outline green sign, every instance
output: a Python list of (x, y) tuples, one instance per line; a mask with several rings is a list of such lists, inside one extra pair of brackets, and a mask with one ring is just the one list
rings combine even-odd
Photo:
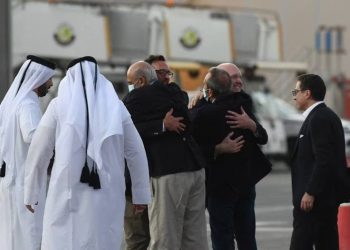
[(192, 49), (196, 47), (200, 44), (201, 40), (201, 39), (198, 34), (198, 32), (191, 28), (187, 28), (183, 33), (182, 37), (180, 39), (181, 44), (186, 48)]
[(61, 24), (56, 30), (54, 34), (54, 37), (57, 43), (58, 43), (65, 46), (70, 44), (74, 41), (75, 37), (74, 32), (71, 26), (67, 24)]

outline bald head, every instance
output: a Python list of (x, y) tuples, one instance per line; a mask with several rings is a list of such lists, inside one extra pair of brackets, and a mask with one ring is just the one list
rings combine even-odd
[(243, 86), (242, 76), (240, 71), (238, 67), (235, 64), (231, 63), (222, 63), (217, 66), (217, 68), (221, 69), (227, 72), (229, 75), (231, 79), (232, 83), (232, 91), (235, 92), (239, 92), (242, 90)]
[(142, 61), (138, 61), (130, 66), (127, 72), (127, 80), (129, 85), (134, 85), (135, 88), (141, 87), (149, 84), (157, 80), (157, 76), (155, 71), (153, 67), (149, 64), (146, 62)]

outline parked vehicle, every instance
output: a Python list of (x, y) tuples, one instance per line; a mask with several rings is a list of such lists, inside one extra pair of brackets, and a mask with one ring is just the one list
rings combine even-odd
[[(269, 140), (267, 144), (262, 147), (265, 154), (274, 160), (280, 160), (284, 161), (288, 164), (294, 149), (295, 144), (299, 131), (304, 120), (304, 118), (300, 112), (291, 104), (269, 93), (258, 91), (251, 93), (254, 103), (257, 117), (259, 118), (261, 123), (265, 128), (269, 135)], [(346, 150), (346, 155), (350, 160), (350, 121), (343, 119), (341, 119), (343, 125), (345, 138)]]

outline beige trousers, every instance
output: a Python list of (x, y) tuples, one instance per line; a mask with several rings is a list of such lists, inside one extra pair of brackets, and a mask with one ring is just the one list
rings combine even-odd
[(141, 214), (135, 215), (133, 209), (131, 197), (126, 196), (126, 205), (124, 219), (124, 231), (126, 246), (125, 250), (147, 250), (150, 240), (149, 227), (148, 212), (146, 208)]
[(202, 169), (197, 171), (172, 174), (155, 178), (151, 178), (152, 189), (153, 193), (153, 200), (149, 210), (151, 242), (150, 249), (153, 250), (208, 250), (205, 213), (205, 171)]

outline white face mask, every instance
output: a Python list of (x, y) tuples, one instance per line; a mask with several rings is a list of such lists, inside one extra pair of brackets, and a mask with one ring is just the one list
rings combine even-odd
[(208, 90), (203, 90), (205, 89), (202, 90), (203, 94), (203, 98), (207, 101), (209, 101)]
[(128, 84), (128, 89), (130, 93), (133, 89), (134, 91), (134, 84)]

